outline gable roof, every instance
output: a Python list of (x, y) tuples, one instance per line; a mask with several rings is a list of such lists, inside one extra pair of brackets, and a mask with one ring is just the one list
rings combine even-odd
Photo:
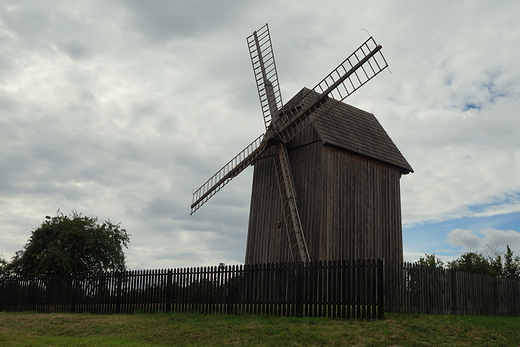
[[(373, 114), (362, 110), (334, 99), (329, 99), (323, 107), (328, 107), (330, 103), (335, 103), (334, 108), (316, 121), (313, 125), (318, 135), (323, 143), (335, 146), (396, 166), (405, 174), (406, 174), (414, 171)], [(309, 89), (304, 88), (287, 103), (283, 108), (291, 108), (297, 106), (305, 93), (309, 92)]]

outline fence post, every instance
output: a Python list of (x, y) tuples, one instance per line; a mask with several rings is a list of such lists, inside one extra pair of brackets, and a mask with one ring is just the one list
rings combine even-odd
[(116, 313), (121, 313), (121, 309), (122, 293), (122, 273), (123, 272), (119, 271), (117, 273), (116, 271), (117, 285), (117, 296), (116, 309)]
[(304, 264), (303, 262), (299, 262), (297, 263), (296, 264), (296, 285), (294, 289), (296, 290), (296, 313), (297, 317), (302, 317), (303, 315), (303, 293), (304, 287), (303, 289), (304, 284), (303, 275), (303, 268)]
[(173, 277), (173, 271), (172, 269), (168, 269), (167, 276), (166, 299), (166, 311), (167, 313), (171, 312), (172, 306)]
[(448, 270), (450, 271), (451, 287), (451, 314), (456, 314), (457, 312), (457, 301), (456, 276), (456, 270)]
[(377, 274), (378, 288), (378, 319), (384, 319), (384, 299), (385, 295), (384, 290), (385, 290), (384, 285), (384, 263), (382, 259), (378, 259), (377, 264), (378, 270)]
[(235, 265), (231, 266), (226, 266), (226, 275), (227, 273), (225, 284), (225, 292), (226, 298), (225, 296), (226, 308), (226, 313), (230, 315), (234, 313), (233, 306), (233, 296), (234, 298), (233, 286), (230, 285), (230, 280), (232, 279), (235, 272)]
[(70, 311), (71, 313), (75, 313), (76, 309), (77, 293), (77, 286), (76, 282), (77, 274), (72, 274), (70, 277), (70, 284), (71, 282), (70, 291), (70, 304), (71, 302)]

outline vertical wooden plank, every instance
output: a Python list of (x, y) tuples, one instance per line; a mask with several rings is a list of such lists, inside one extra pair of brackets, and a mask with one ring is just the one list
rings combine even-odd
[(303, 262), (298, 262), (296, 268), (296, 285), (294, 289), (295, 289), (296, 305), (297, 309), (296, 316), (298, 317), (302, 317), (303, 315), (303, 300), (302, 291), (299, 289), (302, 287), (303, 283)]
[(348, 301), (347, 300), (347, 292), (348, 288), (346, 284), (347, 284), (347, 261), (343, 259), (340, 263), (340, 275), (339, 298), (341, 306), (341, 318), (346, 318), (347, 316)]
[(180, 288), (180, 274), (179, 276), (180, 269), (172, 269), (172, 283), (171, 281), (172, 289), (171, 304), (171, 308), (173, 312), (178, 312), (179, 310)]
[(162, 310), (163, 298), (163, 285), (162, 270), (158, 269), (154, 269), (152, 272), (152, 280), (150, 284), (152, 288), (153, 295), (151, 299), (152, 313), (165, 312)]
[(139, 299), (140, 301), (139, 292), (139, 279), (141, 276), (141, 271), (143, 270), (134, 270), (132, 274), (132, 280), (131, 278), (132, 284), (132, 289), (131, 294), (132, 292), (131, 299), (131, 312), (137, 311), (139, 308)]
[(165, 290), (166, 290), (165, 297), (165, 312), (169, 314), (172, 310), (172, 299), (173, 279), (173, 273), (172, 269), (167, 269), (166, 283)]
[(345, 291), (344, 295), (346, 306), (346, 318), (351, 318), (352, 316), (352, 259), (351, 261), (350, 259), (346, 261), (345, 278)]
[(122, 289), (122, 273), (118, 271), (115, 274), (117, 280), (116, 285), (116, 290), (115, 297), (116, 301), (115, 306), (115, 313), (121, 314)]
[(207, 311), (209, 314), (213, 314), (217, 312), (218, 305), (218, 299), (217, 295), (219, 290), (219, 286), (217, 282), (215, 277), (218, 266), (211, 266), (206, 268), (206, 276), (208, 283), (208, 304)]
[(384, 298), (385, 300), (384, 291), (385, 293), (384, 280), (384, 264), (382, 259), (378, 259), (377, 264), (377, 296), (378, 294), (377, 301), (378, 306), (377, 309), (377, 318), (380, 319), (384, 319), (385, 305)]
[(140, 292), (140, 282), (141, 284), (140, 278), (141, 280), (143, 270), (136, 270), (133, 272), (132, 281), (132, 312), (137, 312), (140, 308), (140, 299), (141, 301)]
[(369, 277), (370, 272), (369, 261), (368, 259), (363, 259), (362, 262), (362, 275), (363, 277), (361, 283), (360, 281), (362, 297), (361, 301), (362, 307), (362, 317), (366, 319), (369, 318)]
[(188, 269), (186, 268), (181, 268), (178, 273), (179, 279), (179, 297), (178, 306), (179, 312), (184, 312), (186, 311), (187, 281), (187, 273)]

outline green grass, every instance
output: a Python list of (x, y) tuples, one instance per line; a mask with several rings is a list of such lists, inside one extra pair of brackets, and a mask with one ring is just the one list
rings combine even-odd
[(258, 316), (207, 315), (182, 313), (162, 314), (104, 315), (50, 313), (0, 313), (0, 346), (270, 346), (520, 346), (520, 317), (442, 316), (434, 315), (388, 314), (385, 320), (364, 321), (355, 319), (293, 318)]

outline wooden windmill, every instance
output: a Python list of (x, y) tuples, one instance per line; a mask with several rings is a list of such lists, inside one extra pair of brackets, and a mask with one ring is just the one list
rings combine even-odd
[(414, 172), (373, 115), (341, 102), (388, 66), (380, 48), (371, 37), (312, 89), (303, 89), (284, 106), (282, 101), (268, 26), (267, 24), (247, 39), (265, 125), (266, 132), (257, 138), (198, 189), (193, 193), (192, 214), (232, 179), (250, 165), (255, 165), (246, 254), (246, 263), (350, 259), (359, 258), (389, 258), (402, 261), (402, 248), (399, 180), (402, 174)]

